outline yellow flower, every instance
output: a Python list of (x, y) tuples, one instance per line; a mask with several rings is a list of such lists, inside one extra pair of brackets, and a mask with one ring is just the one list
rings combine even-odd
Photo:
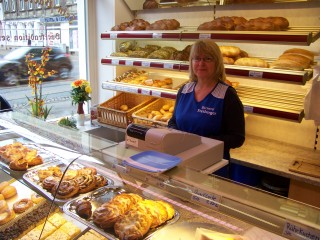
[(91, 87), (90, 86), (86, 86), (85, 89), (85, 90), (87, 93), (91, 93), (92, 91)]

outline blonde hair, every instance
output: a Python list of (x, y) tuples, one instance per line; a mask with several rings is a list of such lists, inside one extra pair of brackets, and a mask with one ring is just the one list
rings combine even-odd
[(198, 55), (200, 54), (204, 54), (209, 57), (212, 57), (214, 62), (215, 62), (215, 70), (214, 79), (212, 80), (218, 81), (222, 81), (224, 82), (226, 78), (224, 65), (223, 62), (223, 58), (219, 47), (213, 40), (209, 39), (200, 39), (202, 40), (198, 40), (192, 45), (189, 58), (189, 76), (191, 81), (198, 81), (197, 77), (194, 72), (192, 66), (192, 59)]

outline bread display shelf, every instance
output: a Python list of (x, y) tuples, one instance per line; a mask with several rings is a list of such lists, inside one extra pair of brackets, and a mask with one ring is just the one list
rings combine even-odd
[[(295, 71), (279, 69), (264, 68), (241, 66), (231, 65), (225, 64), (226, 73), (230, 75), (243, 76), (252, 78), (256, 78), (268, 80), (275, 80), (288, 82), (295, 83), (304, 84), (312, 78), (312, 70), (299, 71)], [(184, 71), (188, 71), (189, 67), (189, 63), (184, 61), (163, 60), (159, 59), (134, 58), (118, 57), (106, 57), (101, 59), (101, 63), (104, 65), (123, 66), (152, 68), (169, 70)]]
[(166, 31), (155, 30), (151, 31), (108, 31), (101, 33), (101, 39), (106, 40), (128, 39), (143, 40), (165, 40), (186, 41), (190, 41), (204, 38), (208, 38), (220, 41), (227, 41), (263, 43), (278, 44), (289, 44), (309, 46), (312, 43), (319, 39), (320, 35), (320, 28), (315, 26), (300, 26), (298, 27), (291, 27), (286, 31), (203, 31), (196, 31), (197, 27), (183, 27), (178, 30)]
[(238, 94), (244, 106), (246, 112), (281, 118), (298, 122), (301, 122), (304, 115), (304, 94), (301, 94), (293, 92), (285, 92), (273, 89), (269, 89), (249, 86), (239, 85), (237, 89)]

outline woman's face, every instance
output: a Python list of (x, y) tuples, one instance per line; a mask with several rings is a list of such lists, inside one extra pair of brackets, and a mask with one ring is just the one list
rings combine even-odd
[(215, 63), (213, 58), (203, 53), (202, 54), (194, 55), (196, 56), (192, 58), (192, 65), (194, 73), (200, 80), (203, 79), (213, 78), (215, 71)]

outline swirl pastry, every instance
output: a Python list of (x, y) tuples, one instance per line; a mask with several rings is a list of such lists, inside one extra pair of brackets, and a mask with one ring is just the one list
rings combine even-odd
[(78, 183), (79, 187), (79, 193), (86, 193), (94, 189), (95, 189), (96, 185), (96, 178), (91, 174), (87, 174), (85, 175), (81, 175), (76, 177), (74, 180)]
[(50, 176), (46, 178), (42, 181), (42, 187), (47, 190), (50, 191), (51, 191), (51, 190), (55, 185), (59, 183), (60, 179), (60, 178), (54, 176)]
[[(79, 184), (74, 180), (61, 180), (60, 187), (58, 182), (51, 190), (53, 196), (56, 196), (56, 198), (63, 199), (67, 199), (72, 197), (76, 195), (79, 191)], [(57, 187), (59, 186), (59, 188)]]
[(76, 212), (81, 218), (88, 219), (91, 217), (92, 213), (92, 206), (90, 202), (82, 199), (76, 202), (76, 208), (75, 210)]
[(100, 175), (94, 175), (95, 181), (96, 179), (96, 184), (95, 188), (99, 188), (105, 186), (105, 185), (107, 182), (107, 180), (104, 176)]
[(13, 209), (15, 213), (22, 213), (24, 212), (33, 206), (33, 203), (31, 199), (25, 198), (23, 199), (21, 199), (13, 204)]

